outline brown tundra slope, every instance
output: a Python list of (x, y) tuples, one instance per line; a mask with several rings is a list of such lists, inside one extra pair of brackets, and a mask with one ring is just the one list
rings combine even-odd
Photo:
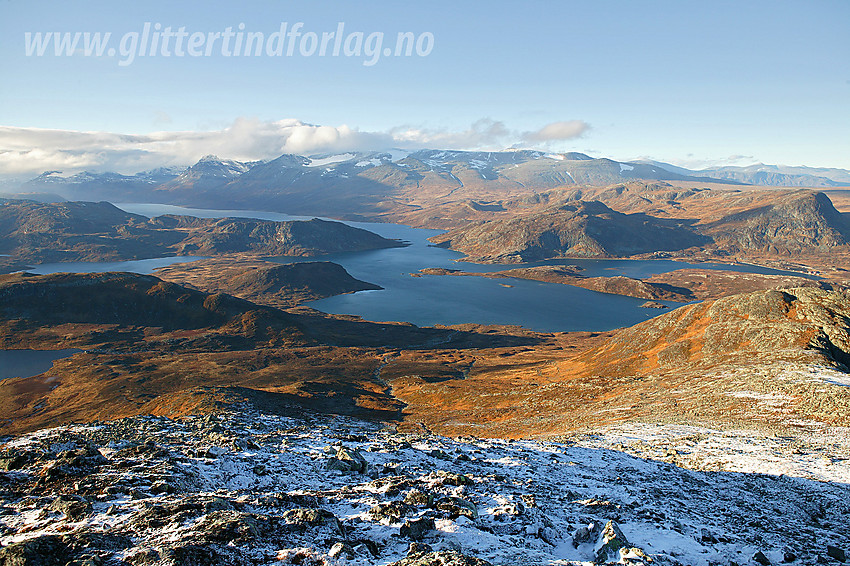
[(610, 333), (542, 334), (508, 328), (464, 326), (425, 329), (403, 324), (376, 324), (349, 317), (328, 317), (303, 309), (286, 312), (227, 295), (198, 292), (148, 275), (108, 274), (7, 275), (0, 278), (0, 348), (85, 349), (38, 376), (0, 381), (0, 432), (12, 433), (65, 423), (146, 414), (177, 416), (213, 410), (234, 400), (247, 400), (270, 411), (297, 411), (304, 408), (398, 422), (402, 427), (481, 436), (552, 436), (624, 421), (653, 421), (781, 429), (801, 425), (850, 425), (850, 389), (847, 368), (850, 358), (850, 292), (810, 288), (762, 291), (688, 305), (641, 324)]
[(446, 434), (517, 435), (552, 435), (619, 422), (638, 420), (749, 427), (753, 426), (786, 427), (805, 422), (850, 425), (850, 377), (847, 373), (850, 362), (850, 293), (812, 288), (759, 291), (686, 306), (619, 332), (603, 342), (576, 355), (519, 367), (493, 367), (483, 363), (463, 380), (429, 382), (425, 376), (397, 375), (392, 382), (394, 395), (406, 404), (404, 417)]
[[(15, 274), (0, 276), (0, 349), (83, 349), (81, 353), (56, 361), (51, 369), (39, 376), (0, 380), (0, 435), (62, 424), (143, 414), (178, 416), (214, 410), (229, 399), (245, 398), (270, 411), (298, 412), (303, 409), (387, 420), (398, 419), (400, 406), (379, 374), (385, 358), (401, 351), (412, 351), (428, 370), (447, 376), (459, 375), (465, 363), (461, 352), (486, 351), (501, 353), (529, 350), (529, 346), (557, 342), (553, 337), (518, 331), (434, 328), (418, 328), (410, 324), (366, 322), (354, 317), (329, 318), (308, 309), (287, 312), (222, 293), (206, 293), (149, 276), (126, 273), (62, 274), (45, 275)], [(248, 287), (256, 293), (263, 277)]]

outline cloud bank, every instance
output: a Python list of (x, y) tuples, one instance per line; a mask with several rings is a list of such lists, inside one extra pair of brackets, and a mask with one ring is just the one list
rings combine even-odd
[(363, 131), (346, 125), (334, 126), (314, 125), (295, 119), (264, 121), (248, 118), (239, 118), (226, 128), (214, 131), (164, 131), (138, 135), (0, 126), (0, 175), (36, 174), (50, 170), (57, 170), (67, 174), (84, 170), (133, 173), (162, 166), (189, 165), (208, 154), (244, 161), (271, 159), (287, 153), (310, 155), (315, 153), (381, 150), (391, 148), (412, 149), (432, 148), (449, 149), (494, 149), (528, 144), (545, 145), (580, 137), (589, 127), (582, 121), (554, 122), (532, 132), (520, 132), (509, 129), (503, 122), (489, 119), (478, 120), (465, 130), (457, 131), (401, 126), (382, 132)]
[(589, 127), (588, 123), (578, 120), (564, 121), (551, 123), (536, 131), (526, 132), (523, 136), (524, 140), (531, 143), (561, 141), (579, 137), (585, 133)]

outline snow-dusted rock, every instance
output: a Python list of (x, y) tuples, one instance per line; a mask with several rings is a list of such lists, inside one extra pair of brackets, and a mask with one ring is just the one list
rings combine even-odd
[[(835, 561), (850, 533), (846, 518), (850, 513), (850, 461), (846, 431), (834, 429), (789, 440), (762, 434), (677, 427), (632, 427), (575, 437), (569, 442), (515, 441), (402, 434), (378, 424), (327, 416), (284, 417), (247, 411), (178, 419), (143, 417), (40, 431), (7, 440), (0, 448), (0, 457), (14, 463), (0, 473), (0, 566), (42, 564), (170, 566), (194, 564), (317, 565), (327, 566), (510, 565), (587, 565), (597, 562), (673, 565), (747, 564), (760, 551), (775, 565), (791, 555), (798, 564)], [(348, 463), (346, 474), (326, 467), (329, 458)]]

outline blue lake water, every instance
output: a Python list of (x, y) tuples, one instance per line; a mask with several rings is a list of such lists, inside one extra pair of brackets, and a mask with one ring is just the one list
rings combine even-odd
[[(340, 263), (353, 277), (385, 287), (383, 291), (366, 291), (314, 301), (308, 305), (327, 313), (359, 315), (368, 320), (409, 322), (422, 326), (469, 323), (518, 325), (540, 331), (606, 330), (631, 325), (661, 314), (666, 310), (640, 308), (646, 300), (601, 293), (565, 285), (515, 279), (426, 275), (417, 278), (409, 275), (427, 267), (442, 267), (474, 272), (491, 272), (521, 266), (459, 262), (463, 254), (431, 245), (426, 239), (441, 232), (391, 224), (353, 222), (345, 221), (349, 225), (367, 229), (388, 238), (400, 239), (410, 243), (409, 247), (322, 256), (318, 258), (267, 258), (281, 263), (322, 260)], [(691, 263), (666, 260), (614, 260), (572, 259), (539, 262), (527, 265), (579, 265), (584, 276), (623, 275), (640, 278), (688, 267), (759, 273), (789, 273), (755, 266), (737, 264)], [(300, 220), (313, 218), (261, 211), (200, 209), (154, 204), (116, 204), (126, 211), (143, 215), (182, 214), (210, 218), (227, 216), (271, 220)], [(672, 308), (681, 303), (663, 302)]]
[(0, 350), (0, 380), (17, 377), (31, 377), (48, 371), (56, 360), (65, 358), (81, 351), (76, 349), (52, 350)]
[(177, 263), (185, 263), (205, 258), (189, 256), (182, 256), (178, 257), (169, 257), (111, 262), (74, 262), (46, 263), (33, 266), (25, 271), (36, 274), (48, 274), (61, 272), (84, 273), (97, 273), (109, 271), (116, 271), (143, 274), (151, 274), (158, 268), (167, 266)]

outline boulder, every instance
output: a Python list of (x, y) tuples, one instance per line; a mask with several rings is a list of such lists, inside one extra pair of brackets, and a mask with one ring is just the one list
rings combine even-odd
[(86, 517), (91, 514), (92, 508), (91, 503), (84, 498), (76, 495), (60, 495), (48, 506), (49, 510), (64, 514), (68, 520), (76, 522)]
[[(630, 564), (647, 564), (651, 561), (644, 551), (631, 545), (617, 524), (613, 521), (609, 520), (601, 529), (595, 547), (595, 561), (602, 563), (615, 562), (620, 563), (628, 558)], [(598, 530), (599, 522), (594, 525)], [(592, 534), (595, 529), (591, 529)]]
[(383, 520), (387, 520), (391, 523), (399, 522), (402, 518), (412, 513), (415, 509), (414, 507), (405, 503), (396, 501), (390, 501), (388, 502), (382, 502), (372, 507), (369, 512), (370, 517), (375, 521), (379, 522)]
[(61, 537), (52, 535), (45, 535), (8, 545), (0, 549), (0, 566), (54, 566), (58, 564), (65, 564), (69, 559), (67, 545), (62, 541)]
[(428, 507), (433, 505), (434, 501), (433, 495), (414, 488), (407, 493), (405, 495), (403, 500), (405, 504), (417, 506), (424, 506)]
[(283, 521), (288, 525), (302, 529), (321, 527), (326, 527), (340, 534), (344, 532), (342, 524), (332, 512), (323, 509), (297, 508), (285, 512), (282, 516)]
[(349, 472), (366, 473), (368, 467), (368, 463), (360, 451), (356, 449), (350, 449), (343, 447), (337, 447), (334, 456), (327, 461), (326, 468), (330, 470), (337, 470), (345, 472)]
[(841, 548), (831, 545), (827, 545), (827, 552), (828, 556), (843, 563), (847, 561), (847, 556), (845, 551)]
[(408, 538), (415, 541), (420, 541), (428, 534), (436, 529), (435, 523), (432, 517), (423, 517), (422, 518), (411, 520), (407, 520), (401, 527), (399, 531), (400, 536)]
[(478, 513), (477, 506), (473, 503), (458, 497), (443, 497), (436, 501), (434, 507), (439, 510), (447, 513), (448, 517), (452, 519), (456, 519), (460, 516), (465, 516), (473, 520), (478, 517)]
[(443, 470), (438, 470), (429, 474), (428, 478), (434, 481), (437, 485), (444, 485), (455, 486), (468, 485), (473, 483), (471, 479), (467, 476)]

